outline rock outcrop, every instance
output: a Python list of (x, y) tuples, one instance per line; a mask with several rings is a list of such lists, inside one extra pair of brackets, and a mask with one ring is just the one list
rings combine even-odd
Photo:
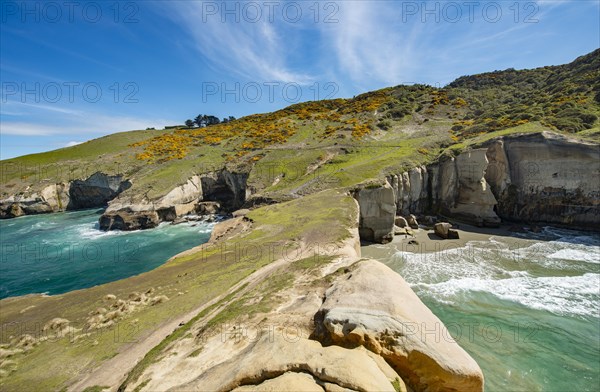
[(0, 201), (0, 218), (11, 218), (16, 216), (56, 212), (68, 210), (74, 210), (87, 208), (106, 207), (107, 203), (116, 197), (122, 192), (131, 187), (131, 183), (120, 175), (113, 176), (98, 172), (83, 180), (75, 180), (70, 182), (47, 185), (38, 191), (26, 192), (15, 195)]
[(434, 233), (438, 236), (443, 239), (459, 239), (459, 235), (457, 231), (450, 228), (453, 226), (449, 223), (445, 222), (439, 222), (441, 223), (436, 223), (434, 226)]
[(396, 216), (395, 219), (395, 225), (401, 228), (403, 228), (408, 227), (408, 223), (406, 219), (405, 218), (400, 216)]
[(358, 202), (360, 211), (359, 231), (361, 239), (372, 242), (385, 243), (391, 241), (393, 237), (396, 207), (395, 200), (395, 196), (392, 188), (387, 182), (384, 186), (378, 187), (369, 187), (360, 189), (356, 192), (355, 197)]
[(187, 180), (186, 183), (176, 187), (170, 191), (164, 196), (154, 203), (154, 207), (160, 221), (173, 221), (179, 217), (190, 213), (194, 211), (199, 200), (202, 200), (202, 190), (200, 177), (196, 175)]
[[(278, 386), (280, 391), (314, 390), (323, 391), (322, 385), (329, 384), (339, 390), (348, 389), (358, 391), (395, 391), (394, 387), (378, 363), (369, 356), (364, 348), (348, 349), (334, 346), (324, 347), (318, 342), (298, 337), (287, 338), (281, 333), (269, 334), (265, 333), (235, 357), (210, 369), (194, 380), (185, 384), (169, 390), (174, 391), (205, 390), (209, 391), (252, 390), (269, 390), (260, 386), (271, 387)], [(282, 383), (282, 378), (290, 383)]]
[(566, 225), (571, 228), (594, 229), (600, 226), (600, 148), (598, 144), (586, 143), (548, 132), (505, 137), (487, 142), (487, 157), (490, 162), (485, 177), (498, 201), (497, 212), (502, 219), (533, 224), (551, 224)]
[(488, 162), (486, 155), (486, 149), (476, 149), (464, 153), (455, 158), (443, 158), (440, 162), (427, 166), (418, 167), (398, 175), (387, 177), (395, 193), (396, 213), (406, 216), (413, 214), (439, 213), (450, 216), (481, 226), (496, 226), (501, 222), (494, 209), (497, 202), (491, 190), (484, 177)]
[(156, 227), (161, 221), (158, 213), (154, 210), (152, 206), (140, 205), (126, 205), (128, 206), (115, 205), (113, 210), (109, 208), (99, 219), (99, 228), (102, 230), (121, 230), (126, 231), (146, 229)]
[(246, 185), (248, 177), (248, 173), (238, 173), (232, 172), (226, 169), (220, 170), (222, 171), (207, 174), (202, 176), (201, 180), (201, 184), (204, 196), (202, 200), (219, 202), (227, 211), (234, 211), (240, 208), (249, 196), (249, 190)]
[(597, 144), (584, 142), (548, 132), (510, 135), (490, 140), (455, 157), (444, 156), (438, 162), (425, 166), (420, 166), (399, 174), (388, 176), (386, 181), (394, 192), (393, 201), (380, 199), (387, 191), (387, 185), (378, 189), (366, 188), (355, 193), (361, 207), (361, 238), (368, 241), (385, 242), (389, 240), (385, 233), (391, 213), (389, 205), (394, 204), (394, 215), (442, 215), (480, 226), (497, 227), (503, 220), (531, 224), (556, 224), (578, 229), (594, 229), (600, 225), (600, 148)]
[(475, 149), (459, 155), (455, 161), (455, 166), (457, 182), (457, 186), (454, 196), (454, 203), (451, 205), (444, 205), (443, 208), (451, 213), (450, 215), (469, 222), (474, 223), (479, 226), (489, 226), (493, 227), (499, 225), (500, 219), (493, 210), (497, 202), (491, 190), (484, 177), (488, 162), (486, 155), (486, 149)]
[(243, 205), (249, 193), (246, 187), (248, 173), (235, 173), (224, 169), (220, 171), (201, 175), (195, 175), (188, 179), (185, 183), (174, 188), (157, 200), (147, 200), (137, 201), (138, 195), (132, 194), (125, 194), (111, 202), (99, 221), (100, 229), (105, 230), (132, 230), (153, 228), (163, 221), (174, 221), (186, 214), (194, 213), (214, 215), (220, 212), (228, 212), (237, 210)]
[(332, 286), (326, 293), (326, 298), (315, 318), (315, 337), (325, 344), (333, 344), (349, 348), (354, 348), (362, 346), (384, 358), (411, 388), (417, 391), (483, 391), (484, 377), (477, 363), (453, 340), (445, 326), (419, 299), (402, 277), (383, 264), (374, 260), (363, 260), (358, 262), (354, 269), (336, 280)]
[(15, 195), (0, 201), (0, 218), (11, 218), (26, 215), (47, 213), (63, 211), (69, 203), (69, 183), (65, 184), (54, 184), (44, 187), (40, 192), (26, 193)]
[(92, 175), (88, 178), (84, 180), (75, 180), (70, 183), (69, 192), (69, 202), (66, 208), (70, 210), (89, 208), (105, 207), (109, 201), (113, 199), (123, 191), (131, 187), (131, 183), (127, 180), (123, 180), (123, 176), (117, 175), (113, 176), (97, 172)]
[[(223, 325), (220, 329), (220, 334), (202, 339), (202, 351), (197, 359), (184, 352), (194, 351), (194, 343), (181, 341), (173, 343), (171, 356), (167, 350), (159, 363), (152, 365), (136, 383), (139, 389), (176, 391), (199, 390), (222, 391), (403, 391), (483, 391), (484, 380), (481, 370), (473, 359), (453, 340), (441, 321), (434, 316), (398, 274), (379, 262), (365, 259), (346, 266), (346, 273), (334, 274), (333, 282), (317, 289), (317, 293), (302, 291), (302, 286), (293, 286), (277, 294), (286, 298), (291, 294), (294, 300), (259, 316), (257, 320)], [(246, 334), (244, 327), (262, 319), (250, 338)], [(135, 383), (122, 390), (137, 390)], [(305, 335), (304, 327), (310, 328), (310, 336)], [(307, 322), (311, 316), (315, 323)]]

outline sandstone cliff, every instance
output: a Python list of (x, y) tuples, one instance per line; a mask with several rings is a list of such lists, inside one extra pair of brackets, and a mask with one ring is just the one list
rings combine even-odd
[(504, 220), (541, 224), (542, 223), (564, 225), (572, 228), (597, 229), (600, 225), (600, 145), (592, 143), (586, 143), (548, 132), (510, 137), (493, 140), (486, 144), (489, 163), (486, 173), (486, 179), (498, 201), (497, 214)]
[(177, 218), (190, 213), (197, 212), (203, 213), (205, 211), (199, 211), (199, 202), (208, 201), (216, 202), (223, 212), (231, 212), (241, 207), (249, 194), (246, 187), (247, 173), (235, 173), (224, 169), (217, 172), (213, 172), (200, 175), (194, 175), (183, 184), (176, 187), (161, 197), (155, 200), (151, 200), (136, 193), (126, 193), (111, 201), (99, 221), (101, 230), (130, 230), (145, 229), (155, 227), (162, 221), (173, 221)]
[[(355, 196), (365, 211), (361, 211), (361, 233), (366, 241), (384, 242), (389, 240), (385, 233), (393, 232), (393, 215), (442, 215), (480, 226), (498, 226), (502, 220), (530, 224), (546, 224), (563, 225), (577, 229), (594, 229), (600, 226), (600, 148), (597, 144), (584, 142), (548, 132), (520, 134), (496, 138), (470, 148), (455, 157), (443, 155), (438, 162), (386, 177), (385, 184), (379, 188), (359, 190)], [(382, 197), (391, 188), (394, 193), (393, 201)], [(384, 233), (377, 236), (371, 233)]]
[(199, 390), (222, 391), (339, 391), (483, 391), (484, 377), (477, 363), (454, 341), (441, 321), (424, 305), (400, 276), (378, 261), (365, 259), (353, 263), (346, 261), (346, 272), (331, 274), (332, 283), (323, 286), (321, 279), (312, 276), (312, 284), (306, 285), (307, 276), (299, 275), (296, 280), (306, 282), (299, 286), (285, 288), (277, 292), (277, 297), (284, 301), (283, 305), (264, 313), (213, 327), (212, 332), (200, 323), (190, 329), (197, 339), (184, 338), (173, 343), (160, 359), (144, 371), (134, 383), (121, 385), (121, 391), (140, 391), (162, 390), (177, 391)]
[(98, 172), (83, 180), (77, 180), (56, 184), (46, 185), (39, 191), (26, 191), (9, 197), (0, 201), (0, 218), (10, 218), (24, 215), (37, 214), (97, 207), (105, 207), (110, 200), (131, 187), (131, 183), (120, 175), (109, 175)]
[[(600, 154), (598, 144), (583, 142), (548, 132), (516, 134), (496, 138), (469, 146), (457, 156), (443, 155), (434, 163), (418, 166), (404, 172), (388, 175), (381, 188), (371, 185), (358, 187), (354, 193), (361, 207), (361, 237), (367, 241), (384, 242), (392, 239), (394, 215), (442, 215), (481, 226), (497, 226), (502, 220), (535, 224), (565, 225), (572, 228), (593, 229), (600, 225)], [(201, 209), (197, 203), (204, 201), (216, 202), (211, 210), (220, 207), (223, 212), (231, 212), (262, 198), (260, 189), (254, 189), (254, 199), (250, 199), (250, 187), (246, 184), (251, 173), (222, 170), (192, 176), (185, 182), (153, 199), (149, 199), (120, 175), (110, 176), (98, 172), (87, 179), (48, 185), (37, 191), (25, 191), (0, 201), (0, 218), (8, 218), (27, 214), (44, 213), (83, 208), (109, 206), (100, 220), (100, 228), (127, 230), (151, 228), (163, 221), (172, 221), (183, 215)]]

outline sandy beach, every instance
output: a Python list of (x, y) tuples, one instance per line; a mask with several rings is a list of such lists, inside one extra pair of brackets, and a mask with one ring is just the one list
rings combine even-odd
[(437, 236), (432, 229), (422, 227), (417, 230), (413, 230), (413, 236), (409, 235), (396, 235), (392, 242), (384, 245), (378, 244), (366, 244), (361, 245), (361, 256), (381, 260), (389, 258), (395, 253), (399, 251), (417, 253), (429, 253), (464, 247), (471, 241), (489, 241), (491, 237), (504, 237), (516, 242), (522, 243), (528, 241), (516, 235), (510, 229), (511, 226), (506, 225), (496, 228), (485, 228), (473, 226), (465, 224), (460, 224), (459, 228), (453, 227), (459, 234), (459, 239), (443, 239)]

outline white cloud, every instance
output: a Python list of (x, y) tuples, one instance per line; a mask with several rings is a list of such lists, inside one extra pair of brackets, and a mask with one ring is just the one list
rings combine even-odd
[(401, 17), (397, 5), (384, 2), (373, 2), (362, 1), (347, 3), (339, 3), (339, 23), (327, 24), (320, 24), (322, 39), (330, 51), (334, 53), (338, 70), (359, 85), (369, 88), (374, 84), (383, 85), (390, 85), (409, 82), (414, 82), (415, 69), (420, 57), (415, 47), (421, 33), (422, 24), (400, 23)]
[(29, 122), (7, 121), (2, 121), (0, 129), (0, 133), (4, 135), (34, 136), (46, 136), (59, 133), (59, 130), (65, 130), (65, 127), (59, 127), (33, 123)]
[(90, 113), (85, 118), (57, 121), (55, 125), (42, 124), (33, 122), (9, 121), (2, 121), (0, 129), (0, 134), (10, 135), (33, 136), (64, 135), (74, 135), (81, 136), (87, 139), (95, 137), (99, 135), (124, 131), (145, 129), (149, 127), (154, 127), (159, 129), (167, 125), (177, 124), (178, 122), (173, 120), (155, 119), (128, 117), (103, 115)]
[(84, 142), (76, 141), (71, 141), (67, 143), (66, 143), (64, 147), (70, 147), (75, 146)]
[[(2, 120), (0, 124), (0, 133), (6, 135), (37, 136), (62, 135), (80, 135), (87, 140), (100, 135), (123, 131), (145, 129), (149, 127), (160, 128), (180, 122), (176, 120), (151, 117), (136, 117), (81, 110), (58, 104), (26, 103), (15, 101), (4, 102), (0, 113), (5, 116), (15, 117), (15, 120)], [(31, 121), (31, 119), (41, 119), (38, 121)]]
[(169, 11), (175, 10), (174, 20), (185, 28), (193, 38), (196, 49), (204, 59), (218, 69), (225, 70), (249, 80), (275, 81), (287, 83), (292, 82), (303, 84), (307, 84), (313, 81), (313, 77), (305, 72), (297, 72), (288, 66), (288, 54), (291, 50), (284, 31), (290, 29), (270, 22), (267, 17), (260, 18), (256, 23), (250, 23), (243, 20), (236, 23), (230, 15), (231, 22), (222, 23), (220, 15), (203, 16), (203, 2), (177, 2), (169, 4)]

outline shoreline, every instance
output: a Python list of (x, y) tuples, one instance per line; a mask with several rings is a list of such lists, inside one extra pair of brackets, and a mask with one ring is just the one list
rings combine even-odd
[[(519, 242), (532, 240), (515, 234), (519, 233), (509, 230), (513, 226), (505, 224), (495, 228), (479, 227), (466, 224), (460, 224), (459, 228), (453, 227), (459, 234), (459, 239), (443, 239), (435, 234), (433, 229), (423, 227), (413, 230), (414, 236), (406, 235), (395, 235), (392, 241), (386, 244), (366, 243), (361, 243), (361, 251), (362, 257), (384, 260), (391, 258), (396, 252), (407, 252), (421, 254), (433, 253), (438, 252), (465, 247), (472, 241), (489, 241), (493, 237), (509, 238)], [(418, 244), (411, 244), (410, 241), (416, 241)]]

